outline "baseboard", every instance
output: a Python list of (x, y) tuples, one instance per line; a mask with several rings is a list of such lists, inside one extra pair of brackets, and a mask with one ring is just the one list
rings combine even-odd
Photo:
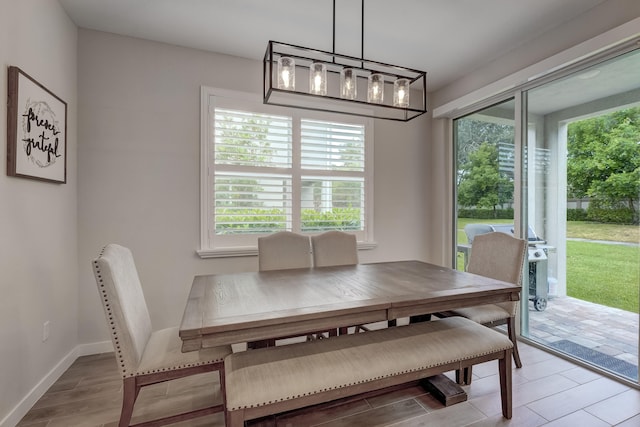
[(77, 357), (85, 356), (89, 355), (105, 353), (114, 351), (112, 342), (110, 340), (108, 341), (99, 342), (88, 344), (82, 344), (76, 347), (77, 351)]
[(114, 351), (111, 341), (95, 343), (78, 345), (59, 361), (54, 368), (45, 375), (16, 406), (0, 422), (0, 427), (15, 427), (18, 423), (34, 405), (44, 394), (62, 375), (73, 363), (78, 357), (88, 355)]

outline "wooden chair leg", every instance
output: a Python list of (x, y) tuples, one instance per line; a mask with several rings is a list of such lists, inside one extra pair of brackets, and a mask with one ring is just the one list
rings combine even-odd
[(469, 385), (471, 384), (472, 374), (472, 366), (471, 366), (456, 370), (455, 375), (456, 383), (460, 385)]
[(472, 381), (472, 372), (473, 366), (470, 366), (463, 369), (463, 384), (468, 385), (470, 385)]
[(517, 344), (517, 338), (515, 332), (515, 317), (510, 317), (507, 324), (508, 332), (508, 338), (512, 341), (513, 345), (513, 357), (515, 364), (517, 368), (522, 368), (522, 363), (520, 358), (518, 349)]
[(136, 381), (135, 377), (129, 377), (124, 379), (123, 380), (123, 400), (121, 414), (119, 422), (119, 427), (128, 427), (131, 419), (134, 407), (135, 401), (139, 392), (140, 388), (136, 386)]
[(502, 413), (504, 418), (508, 419), (512, 419), (512, 365), (511, 363), (512, 351), (508, 349), (505, 353), (505, 357), (499, 360), (499, 373), (500, 381), (501, 399)]
[(231, 425), (229, 423), (227, 407), (226, 391), (226, 387), (225, 368), (222, 362), (218, 371), (217, 371), (219, 378), (221, 398), (222, 398), (222, 410), (224, 414), (224, 427)]

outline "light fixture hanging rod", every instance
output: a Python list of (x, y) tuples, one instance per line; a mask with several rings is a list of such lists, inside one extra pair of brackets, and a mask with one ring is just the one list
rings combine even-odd
[[(361, 0), (361, 54), (359, 59), (364, 60), (364, 0)], [(332, 53), (336, 54), (336, 0), (333, 0), (333, 32), (332, 49)], [(364, 68), (364, 62), (361, 63), (361, 68)], [(334, 60), (335, 63), (335, 57)]]
[(335, 43), (336, 35), (336, 0), (333, 0), (333, 40), (332, 53), (335, 53), (336, 49)]
[[(364, 0), (362, 0), (361, 5), (361, 59), (365, 60), (364, 59)], [(364, 68), (363, 66), (362, 64), (362, 68)]]

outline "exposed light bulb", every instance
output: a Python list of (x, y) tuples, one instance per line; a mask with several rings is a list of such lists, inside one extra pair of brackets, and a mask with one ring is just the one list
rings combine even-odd
[(323, 63), (313, 63), (310, 68), (309, 81), (309, 93), (317, 95), (323, 95), (323, 96), (327, 94), (327, 76), (326, 65)]
[(286, 90), (295, 90), (295, 62), (292, 58), (286, 57), (282, 57), (278, 59), (278, 88)]
[(400, 78), (394, 82), (394, 96), (393, 105), (396, 107), (409, 108), (409, 86), (410, 82), (408, 79)]
[(384, 76), (381, 74), (371, 74), (368, 79), (368, 103), (374, 103), (381, 104), (384, 100)]
[(356, 99), (357, 95), (357, 76), (354, 69), (350, 68), (343, 68), (340, 73), (340, 94), (341, 98), (351, 100)]

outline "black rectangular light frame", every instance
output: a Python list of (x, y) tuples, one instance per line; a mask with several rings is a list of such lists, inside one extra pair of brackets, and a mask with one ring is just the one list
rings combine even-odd
[[(271, 105), (345, 114), (405, 122), (427, 113), (426, 72), (354, 57), (269, 40), (263, 63), (263, 103)], [(328, 91), (326, 95), (309, 94), (308, 87), (309, 69), (312, 62), (323, 62), (327, 68)], [(277, 61), (282, 57), (294, 58), (296, 70), (296, 90), (278, 89)], [(339, 96), (339, 75), (342, 68), (352, 68), (357, 72), (357, 99), (344, 99)], [(367, 102), (367, 90), (368, 76), (375, 73), (385, 75), (384, 103), (380, 104)], [(393, 106), (393, 81), (401, 77), (409, 81), (410, 103), (408, 108)]]

